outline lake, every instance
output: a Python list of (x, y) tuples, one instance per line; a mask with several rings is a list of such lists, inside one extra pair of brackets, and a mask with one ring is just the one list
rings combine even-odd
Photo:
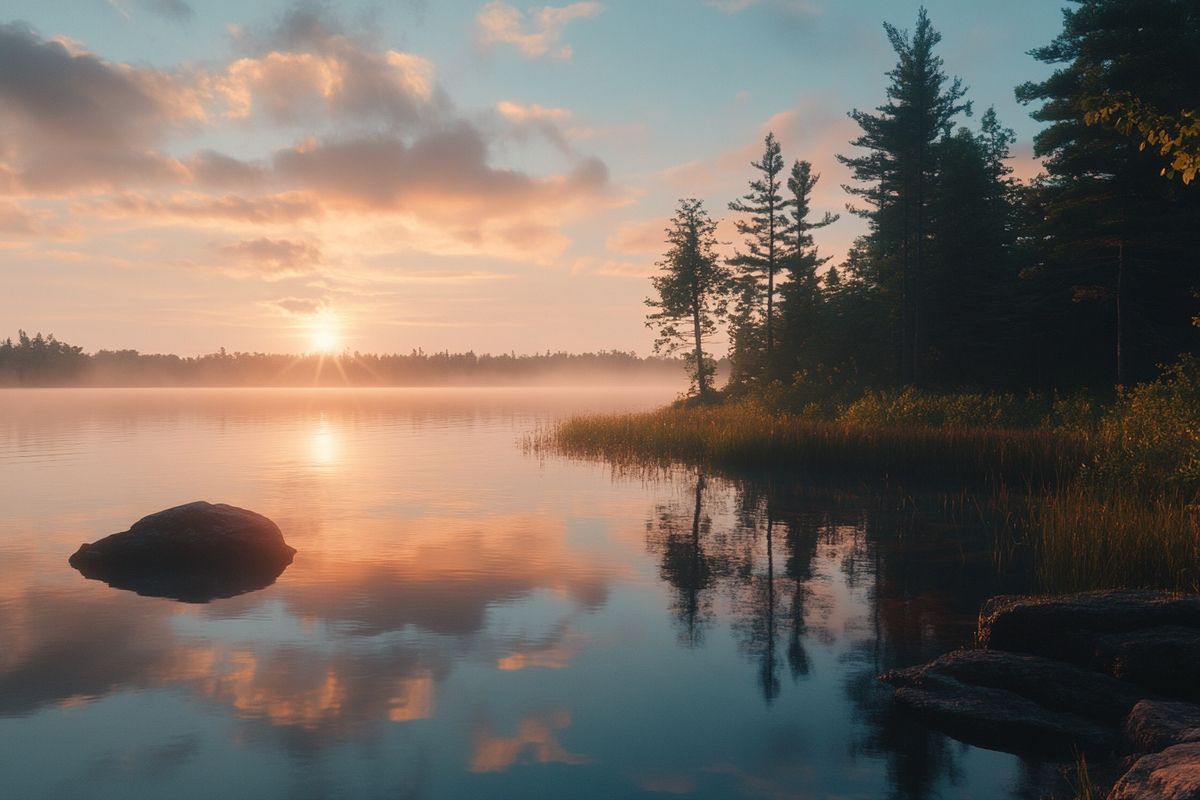
[[(997, 566), (990, 543), (914, 500), (864, 499), (869, 493), (779, 477), (737, 481), (684, 469), (648, 474), (616, 474), (609, 466), (529, 451), (527, 435), (572, 412), (650, 409), (672, 399), (672, 389), (202, 390), (14, 390), (0, 394), (0, 793), (9, 798), (1035, 798), (1058, 777), (1058, 766), (971, 747), (932, 731), (893, 706), (877, 675), (969, 643), (981, 599), (1017, 584)], [(199, 499), (251, 508), (275, 520), (298, 552), (291, 566), (268, 588), (204, 604), (145, 597), (84, 578), (66, 563), (73, 550), (163, 508)]]

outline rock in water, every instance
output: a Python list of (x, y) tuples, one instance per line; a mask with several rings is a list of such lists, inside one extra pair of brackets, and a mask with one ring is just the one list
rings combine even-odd
[(1067, 754), (1077, 747), (1092, 751), (1107, 751), (1115, 743), (1115, 726), (1146, 693), (1108, 676), (1036, 656), (995, 651), (961, 650), (943, 656), (926, 665), (887, 672), (880, 678), (896, 687), (895, 700), (923, 715), (941, 729), (968, 743), (1002, 751)]
[(1200, 800), (1200, 743), (1186, 743), (1170, 747), (1159, 753), (1141, 757), (1117, 783), (1108, 796), (1108, 800)]
[(142, 595), (167, 597), (190, 602), (205, 602), (263, 588), (274, 582), (292, 560), (296, 550), (287, 545), (278, 526), (265, 516), (233, 506), (198, 501), (145, 516), (127, 530), (81, 546), (68, 561), (86, 577), (103, 581), (114, 587), (132, 590)]
[(1186, 630), (1194, 637), (1200, 635), (1200, 596), (1165, 592), (1097, 591), (1057, 597), (999, 596), (986, 601), (980, 613), (977, 640), (982, 648), (1035, 654), (1089, 666), (1097, 656), (1097, 637), (1110, 636), (1164, 626)]

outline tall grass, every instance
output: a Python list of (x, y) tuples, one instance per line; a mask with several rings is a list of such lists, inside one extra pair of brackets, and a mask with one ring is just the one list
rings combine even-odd
[(1068, 592), (1104, 588), (1153, 588), (1200, 591), (1200, 530), (1196, 508), (1174, 493), (1147, 495), (1084, 483), (1076, 483), (1035, 499), (1030, 505), (1028, 531), (1035, 550), (1038, 582), (1049, 591)]
[(710, 407), (678, 407), (637, 414), (579, 417), (568, 420), (552, 431), (544, 444), (562, 452), (623, 464), (643, 462), (685, 462), (739, 470), (784, 470), (864, 478), (883, 478), (905, 483), (944, 482), (973, 483), (1015, 481), (1041, 486), (1054, 484), (1076, 473), (1090, 458), (1089, 437), (1081, 432), (954, 425), (871, 425), (848, 421), (812, 419), (747, 403)]
[[(937, 484), (944, 489), (988, 486), (990, 504), (1020, 509), (1024, 539), (1031, 546), (1041, 588), (1051, 592), (1124, 587), (1200, 590), (1200, 364), (1185, 356), (1157, 380), (1120, 393), (1107, 409), (1085, 396), (1048, 401), (1005, 395), (934, 395), (909, 390), (865, 393), (855, 400), (834, 405), (806, 404), (801, 411), (781, 410), (781, 403), (748, 400), (716, 406), (677, 406), (649, 413), (573, 418), (545, 435), (536, 446), (628, 466), (684, 462), (737, 471), (794, 471), (823, 478), (882, 479), (905, 486)], [(1010, 505), (1009, 487), (1025, 492), (1019, 503)]]

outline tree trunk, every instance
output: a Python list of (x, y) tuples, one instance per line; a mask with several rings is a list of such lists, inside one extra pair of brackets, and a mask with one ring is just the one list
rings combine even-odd
[(701, 399), (707, 399), (710, 392), (706, 370), (702, 345), (702, 332), (700, 300), (698, 288), (693, 281), (692, 290), (692, 311), (694, 330), (696, 370), (698, 394)]

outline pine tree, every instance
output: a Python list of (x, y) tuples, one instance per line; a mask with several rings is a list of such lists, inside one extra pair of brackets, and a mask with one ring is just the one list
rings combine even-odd
[(1007, 161), (1014, 137), (1012, 131), (1002, 126), (991, 108), (983, 116), (978, 134), (964, 127), (937, 144), (938, 169), (932, 187), (929, 214), (928, 266), (924, 288), (926, 314), (926, 381), (949, 386), (1009, 383), (1014, 320), (1013, 289), (1017, 282), (1014, 246), (1013, 183)]
[(1197, 344), (1189, 322), (1194, 311), (1192, 300), (1200, 193), (1197, 186), (1163, 180), (1161, 155), (1144, 145), (1137, 129), (1087, 124), (1099, 97), (1135, 97), (1149, 109), (1200, 108), (1200, 17), (1194, 0), (1073, 0), (1075, 7), (1064, 12), (1063, 32), (1049, 45), (1032, 52), (1037, 59), (1058, 67), (1046, 81), (1018, 86), (1017, 95), (1023, 102), (1041, 102), (1033, 117), (1049, 124), (1035, 139), (1035, 153), (1043, 158), (1049, 178), (1038, 189), (1041, 215), (1029, 237), (1040, 243), (1039, 269), (1031, 273), (1043, 293), (1040, 304), (1054, 310), (1063, 322), (1056, 349), (1043, 354), (1078, 367), (1077, 381), (1124, 383), (1152, 375), (1156, 365)]
[(775, 368), (775, 311), (778, 275), (784, 263), (787, 202), (781, 193), (784, 164), (780, 147), (773, 133), (767, 133), (764, 142), (764, 153), (761, 161), (753, 162), (751, 166), (762, 174), (749, 182), (750, 190), (741, 200), (729, 203), (730, 211), (749, 215), (749, 219), (739, 219), (736, 223), (737, 232), (746, 237), (746, 250), (738, 254), (728, 263), (737, 269), (742, 286), (735, 332), (748, 339), (754, 326), (761, 325), (765, 346), (765, 372), (771, 377)]
[(693, 198), (681, 200), (675, 216), (666, 230), (666, 238), (669, 248), (659, 265), (661, 272), (651, 279), (657, 296), (646, 300), (646, 305), (655, 310), (647, 318), (647, 326), (658, 329), (655, 352), (673, 353), (686, 348), (685, 361), (699, 399), (708, 400), (714, 391), (715, 362), (704, 350), (705, 343), (716, 331), (718, 322), (726, 316), (732, 280), (731, 272), (716, 256), (715, 222), (710, 218), (701, 201)]
[(838, 157), (865, 186), (845, 188), (864, 202), (866, 207), (850, 209), (870, 220), (873, 251), (886, 254), (887, 263), (879, 263), (880, 278), (899, 299), (900, 378), (905, 383), (920, 383), (924, 332), (923, 288), (927, 259), (928, 221), (931, 187), (937, 167), (935, 142), (949, 134), (957, 114), (971, 112), (960, 80), (946, 77), (942, 59), (933, 53), (942, 36), (934, 30), (925, 9), (921, 7), (913, 35), (885, 23), (885, 31), (900, 61), (888, 74), (893, 83), (887, 88), (888, 103), (877, 108), (875, 114), (854, 110), (849, 113), (864, 133), (850, 144), (867, 151), (865, 155)]
[(815, 353), (802, 353), (812, 342), (821, 300), (817, 270), (829, 261), (829, 257), (821, 257), (811, 233), (837, 221), (840, 216), (827, 212), (817, 221), (810, 220), (812, 192), (820, 178), (808, 161), (795, 161), (787, 182), (789, 213), (782, 240), (785, 252), (784, 262), (789, 279), (780, 289), (785, 344), (793, 366), (797, 366), (801, 357), (809, 365), (813, 364)]

